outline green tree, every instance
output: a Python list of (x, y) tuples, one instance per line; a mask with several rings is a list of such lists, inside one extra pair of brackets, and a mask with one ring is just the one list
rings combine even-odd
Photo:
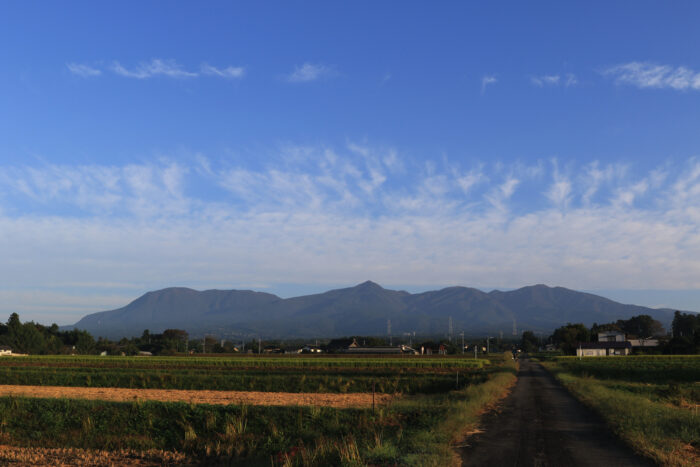
[(648, 338), (661, 335), (665, 332), (662, 324), (648, 315), (638, 315), (626, 320), (618, 320), (617, 323), (618, 327), (627, 334), (633, 335), (639, 338)]
[(591, 334), (589, 329), (581, 323), (574, 324), (568, 323), (567, 325), (556, 329), (554, 333), (550, 338), (552, 342), (559, 346), (566, 354), (574, 354), (579, 342), (591, 342)]
[(535, 352), (538, 348), (538, 339), (532, 331), (525, 331), (522, 335), (521, 342), (521, 346), (524, 352)]
[(75, 346), (76, 353), (83, 355), (87, 355), (96, 353), (96, 344), (94, 338), (86, 331), (79, 331), (77, 340)]

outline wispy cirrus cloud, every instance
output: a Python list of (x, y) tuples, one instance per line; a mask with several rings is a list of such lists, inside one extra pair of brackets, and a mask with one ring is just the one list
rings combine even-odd
[[(14, 290), (44, 290), (63, 294), (54, 307), (40, 296), (13, 296), (0, 305), (0, 314), (21, 306), (29, 315), (43, 309), (65, 314), (74, 296), (75, 310), (85, 310), (84, 296), (103, 284), (118, 283), (125, 277), (145, 290), (172, 285), (237, 287), (241, 284), (289, 282), (290, 270), (298, 283), (351, 284), (370, 278), (385, 284), (454, 284), (511, 287), (540, 282), (586, 289), (615, 288), (700, 288), (700, 158), (665, 164), (650, 170), (623, 164), (544, 162), (532, 165), (476, 162), (466, 166), (445, 158), (427, 163), (409, 158), (396, 149), (353, 143), (340, 147), (286, 147), (262, 166), (197, 154), (189, 160), (156, 159), (144, 163), (113, 166), (33, 164), (0, 167), (0, 253), (5, 267), (0, 268), (0, 284)], [(107, 301), (95, 300), (96, 311)], [(59, 283), (75, 285), (56, 288)]]
[(700, 90), (700, 72), (681, 66), (662, 65), (649, 62), (636, 62), (636, 61), (613, 66), (603, 71), (603, 75), (612, 77), (617, 84), (622, 84), (634, 86), (643, 89), (663, 89), (686, 90)]
[(315, 81), (324, 77), (330, 76), (333, 72), (332, 68), (326, 65), (309, 63), (307, 62), (300, 66), (295, 66), (294, 70), (286, 76), (286, 80), (293, 83), (299, 83)]
[(231, 66), (223, 68), (217, 68), (206, 63), (201, 65), (200, 69), (202, 74), (227, 78), (242, 78), (245, 73), (245, 67), (235, 67)]
[(94, 65), (71, 63), (65, 64), (69, 71), (76, 75), (84, 77), (96, 77), (102, 75), (106, 71), (122, 77), (143, 80), (158, 77), (164, 77), (180, 79), (189, 78), (196, 78), (202, 76), (211, 76), (232, 79), (242, 78), (245, 74), (245, 67), (238, 66), (216, 67), (207, 63), (202, 63), (197, 71), (189, 70), (174, 60), (168, 60), (156, 58), (131, 67), (125, 66), (120, 62), (115, 60), (109, 66), (101, 67)]
[(552, 75), (548, 75), (530, 76), (530, 82), (534, 85), (538, 87), (553, 86), (560, 86), (569, 87), (574, 86), (578, 84), (578, 80), (575, 74), (571, 73), (567, 73), (564, 75), (556, 74)]
[(483, 75), (481, 81), (481, 93), (484, 94), (488, 86), (494, 84), (498, 82), (498, 80), (495, 75)]
[(559, 165), (556, 159), (552, 161), (553, 171), (552, 175), (553, 181), (546, 192), (547, 198), (557, 207), (562, 210), (566, 210), (571, 202), (572, 194), (572, 183), (569, 177), (560, 172)]
[(67, 63), (66, 66), (67, 68), (72, 74), (86, 78), (98, 76), (102, 74), (101, 70), (92, 66), (84, 64), (72, 63)]
[(145, 79), (157, 76), (165, 76), (173, 78), (192, 78), (198, 76), (198, 73), (185, 70), (183, 67), (173, 60), (153, 59), (151, 61), (142, 63), (132, 68), (126, 68), (119, 61), (114, 61), (111, 67), (112, 72), (124, 77), (139, 79)]

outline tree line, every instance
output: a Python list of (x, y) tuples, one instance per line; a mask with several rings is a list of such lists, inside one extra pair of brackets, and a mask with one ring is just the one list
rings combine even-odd
[(109, 355), (135, 355), (142, 351), (165, 355), (188, 351), (189, 346), (198, 349), (207, 349), (213, 352), (220, 351), (225, 351), (225, 347), (218, 347), (208, 339), (209, 348), (201, 345), (202, 340), (189, 340), (187, 332), (183, 330), (169, 329), (159, 334), (152, 334), (146, 329), (141, 337), (125, 338), (118, 341), (114, 341), (100, 337), (96, 340), (90, 333), (84, 330), (60, 330), (57, 324), (47, 326), (31, 321), (21, 323), (18, 313), (12, 313), (6, 324), (0, 323), (0, 345), (11, 347), (13, 353), (39, 355), (75, 354), (82, 355), (105, 353)]
[[(600, 324), (594, 323), (590, 329), (581, 323), (569, 323), (556, 329), (552, 335), (547, 338), (546, 343), (554, 344), (562, 351), (567, 354), (574, 354), (579, 343), (597, 342), (598, 333), (614, 331), (621, 332), (629, 338), (639, 339), (658, 338), (660, 346), (653, 350), (645, 348), (645, 352), (651, 351), (666, 354), (695, 354), (700, 353), (700, 314), (688, 313), (683, 313), (676, 311), (673, 319), (671, 336), (667, 336), (662, 324), (648, 315), (635, 316), (627, 320), (618, 320), (612, 323)], [(537, 350), (539, 342), (536, 336), (531, 331), (527, 331), (523, 333), (521, 345), (524, 351), (531, 352)]]

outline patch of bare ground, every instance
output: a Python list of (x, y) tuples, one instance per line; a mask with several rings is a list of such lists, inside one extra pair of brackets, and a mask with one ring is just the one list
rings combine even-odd
[(16, 466), (38, 466), (50, 465), (55, 467), (72, 466), (144, 466), (185, 465), (193, 463), (183, 453), (155, 450), (140, 451), (124, 450), (114, 451), (88, 450), (72, 448), (34, 448), (0, 445), (0, 464)]
[[(369, 393), (349, 393), (345, 394), (325, 393), (300, 393), (241, 391), (187, 390), (107, 388), (95, 388), (51, 386), (0, 385), (0, 396), (10, 396), (44, 398), (86, 399), (123, 402), (140, 400), (145, 401), (180, 402), (199, 404), (228, 405), (309, 406), (321, 406), (337, 408), (358, 408), (371, 407), (373, 403), (373, 395)], [(378, 405), (384, 405), (396, 397), (388, 394), (374, 394), (374, 401)]]

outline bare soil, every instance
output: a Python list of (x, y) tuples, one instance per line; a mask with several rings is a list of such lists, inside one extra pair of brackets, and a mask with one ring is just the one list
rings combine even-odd
[[(350, 393), (346, 394), (324, 393), (299, 393), (239, 391), (189, 390), (106, 388), (65, 387), (59, 386), (42, 386), (0, 385), (0, 397), (7, 396), (103, 400), (108, 401), (147, 401), (181, 402), (200, 404), (230, 405), (307, 406), (320, 406), (338, 408), (364, 408), (372, 406), (373, 397), (372, 393)], [(382, 405), (391, 401), (396, 396), (376, 393), (374, 397), (375, 404)]]

